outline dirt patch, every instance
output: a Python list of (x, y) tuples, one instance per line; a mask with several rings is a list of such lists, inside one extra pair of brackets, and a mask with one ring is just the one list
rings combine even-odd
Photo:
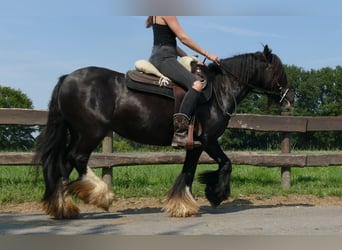
[[(261, 198), (257, 196), (241, 196), (237, 198), (228, 200), (222, 203), (222, 206), (227, 207), (238, 207), (245, 206), (245, 207), (274, 206), (342, 206), (342, 197), (325, 197), (321, 198), (310, 195), (291, 195), (287, 196), (273, 196), (270, 198)], [(133, 198), (121, 199), (121, 198), (115, 200), (110, 208), (109, 212), (129, 211), (142, 210), (149, 211), (160, 210), (163, 206), (163, 201), (155, 198)], [(0, 207), (0, 213), (42, 213), (41, 204), (38, 202), (27, 202), (23, 203), (12, 203), (2, 204)], [(102, 210), (94, 206), (81, 203), (78, 204), (82, 213), (85, 212), (101, 212)], [(204, 198), (198, 198), (197, 201), (200, 206), (209, 206), (209, 202)]]

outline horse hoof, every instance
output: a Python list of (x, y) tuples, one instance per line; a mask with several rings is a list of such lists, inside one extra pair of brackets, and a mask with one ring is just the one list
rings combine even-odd
[(46, 200), (43, 201), (42, 207), (44, 212), (48, 215), (54, 218), (59, 219), (75, 219), (79, 218), (80, 213), (79, 209), (74, 203), (71, 198), (72, 197), (64, 197), (63, 201), (54, 199)]
[(169, 217), (175, 217), (180, 218), (198, 216), (198, 206), (193, 204), (190, 206), (183, 203), (181, 205), (180, 203), (176, 204), (175, 202), (168, 202), (166, 206), (163, 209)]

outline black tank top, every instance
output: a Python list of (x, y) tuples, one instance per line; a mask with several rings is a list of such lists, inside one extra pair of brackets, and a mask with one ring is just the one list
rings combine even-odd
[(160, 45), (164, 45), (177, 46), (176, 37), (176, 36), (172, 30), (170, 29), (168, 25), (163, 25), (155, 23), (153, 23), (153, 25), (154, 43), (155, 46)]

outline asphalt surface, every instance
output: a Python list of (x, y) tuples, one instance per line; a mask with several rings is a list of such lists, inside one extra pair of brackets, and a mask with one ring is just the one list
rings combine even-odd
[(84, 235), (90, 234), (113, 235), (342, 235), (342, 207), (336, 206), (310, 206), (283, 205), (279, 206), (239, 207), (236, 208), (228, 207), (222, 207), (214, 209), (210, 207), (202, 207), (200, 211), (200, 216), (187, 218), (170, 218), (158, 208), (129, 210), (119, 212), (101, 213), (83, 213), (80, 219), (72, 220), (60, 220), (52, 219), (43, 213), (31, 214), (5, 213), (0, 213), (0, 235), (26, 235), (39, 234), (62, 235)]

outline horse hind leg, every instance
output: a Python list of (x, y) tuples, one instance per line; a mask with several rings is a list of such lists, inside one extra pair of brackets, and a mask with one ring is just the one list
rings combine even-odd
[(74, 219), (79, 217), (79, 209), (73, 201), (73, 200), (68, 190), (67, 181), (63, 180), (63, 178), (60, 178), (59, 182), (58, 180), (57, 186), (55, 192), (48, 198), (50, 199), (44, 199), (42, 203), (42, 207), (44, 212), (49, 215), (57, 219)]
[(75, 203), (74, 203), (69, 190), (68, 191), (69, 176), (72, 170), (72, 166), (68, 160), (65, 164), (62, 163), (58, 166), (62, 177), (59, 178), (56, 184), (56, 187), (54, 191), (51, 195), (44, 195), (42, 202), (42, 208), (45, 213), (55, 218), (60, 219), (73, 219), (79, 217), (79, 209)]
[(79, 178), (76, 180), (68, 184), (68, 188), (69, 192), (75, 195), (86, 203), (88, 204), (92, 204), (103, 209), (107, 211), (112, 203), (114, 196), (112, 191), (105, 182), (101, 179), (87, 166), (90, 155), (92, 151), (99, 143), (103, 137), (92, 138), (89, 134), (80, 138), (73, 152), (70, 156), (73, 160), (75, 167), (79, 174)]
[(112, 203), (114, 197), (113, 193), (105, 182), (98, 177), (88, 166), (86, 172), (86, 173), (81, 176), (78, 180), (72, 182), (68, 185), (68, 189), (69, 189), (71, 193), (75, 195), (86, 203), (91, 204), (108, 211)]

